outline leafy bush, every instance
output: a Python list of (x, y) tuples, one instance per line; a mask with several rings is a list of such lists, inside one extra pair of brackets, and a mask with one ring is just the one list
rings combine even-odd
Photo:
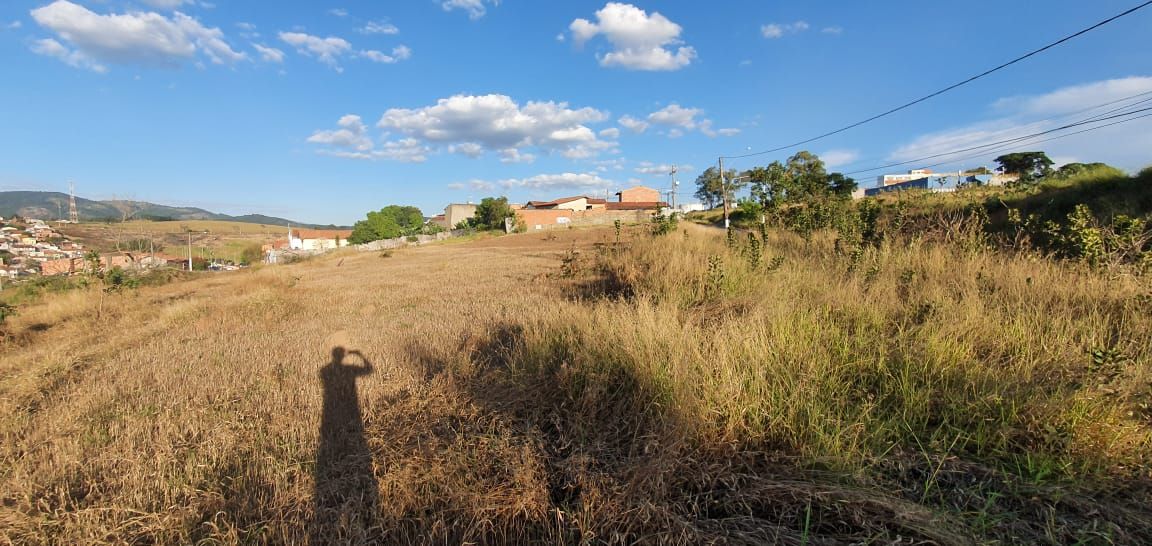
[(389, 239), (419, 233), (424, 227), (424, 217), (419, 208), (411, 206), (390, 205), (378, 211), (369, 212), (366, 219), (355, 223), (352, 234), (347, 241), (352, 244), (362, 244), (378, 240)]
[(479, 229), (505, 231), (505, 219), (515, 217), (514, 212), (508, 203), (507, 197), (487, 197), (482, 199), (476, 209), (475, 216), (468, 221), (468, 225)]
[[(651, 230), (653, 235), (659, 236), (668, 234), (676, 231), (678, 225), (678, 221), (676, 213), (672, 213), (668, 215), (664, 214), (662, 209), (658, 208), (653, 214), (651, 220)], [(619, 226), (617, 226), (617, 235), (619, 235)]]

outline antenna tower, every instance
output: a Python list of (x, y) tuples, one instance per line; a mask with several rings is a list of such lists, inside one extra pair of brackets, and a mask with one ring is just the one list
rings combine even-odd
[(69, 221), (74, 224), (79, 223), (78, 211), (75, 199), (75, 185), (71, 181), (69, 184), (70, 193), (69, 210)]

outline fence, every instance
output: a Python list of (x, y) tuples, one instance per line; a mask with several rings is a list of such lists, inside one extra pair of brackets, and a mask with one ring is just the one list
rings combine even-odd
[(408, 246), (418, 246), (461, 236), (468, 233), (470, 230), (454, 230), (437, 233), (432, 235), (417, 235), (406, 237), (374, 241), (369, 243), (358, 245), (351, 245), (359, 251), (367, 252), (386, 250), (400, 248)]

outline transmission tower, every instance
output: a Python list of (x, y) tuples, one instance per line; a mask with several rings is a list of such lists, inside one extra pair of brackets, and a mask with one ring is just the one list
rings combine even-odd
[(74, 183), (70, 182), (69, 185), (70, 192), (69, 211), (69, 221), (74, 224), (79, 223), (78, 211), (75, 198), (75, 188)]

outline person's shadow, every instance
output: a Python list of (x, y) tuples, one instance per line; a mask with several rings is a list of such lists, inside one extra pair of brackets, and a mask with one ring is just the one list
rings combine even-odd
[[(356, 384), (356, 380), (373, 372), (372, 364), (358, 350), (347, 351), (342, 347), (334, 347), (332, 351), (332, 361), (321, 369), (320, 376), (324, 389), (323, 412), (320, 427), (315, 473), (314, 512), (310, 534), (311, 544), (329, 544), (359, 542), (379, 532), (376, 526), (379, 510), (379, 490), (373, 467), (372, 455), (367, 443)], [(346, 355), (355, 355), (361, 362), (359, 366), (344, 363)]]

